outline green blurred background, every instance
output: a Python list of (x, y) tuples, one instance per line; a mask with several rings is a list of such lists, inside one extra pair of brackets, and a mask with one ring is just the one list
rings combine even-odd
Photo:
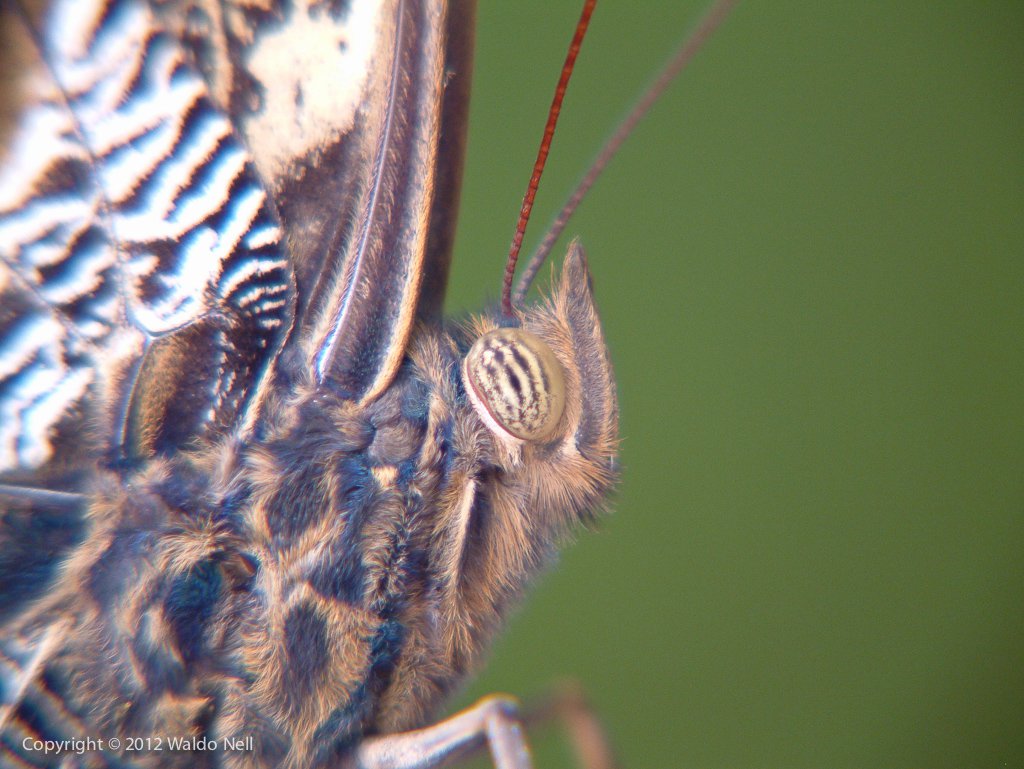
[[(744, 3), (636, 134), (568, 228), (586, 244), (621, 391), (624, 478), (612, 518), (565, 553), (497, 644), (491, 663), (461, 701), (498, 689), (533, 696), (566, 675), (581, 680), (607, 722), (626, 769), (677, 767), (736, 769), (1011, 767), (1024, 765), (1024, 3), (952, 2)], [(484, 2), (480, 12), (470, 146), (449, 310), (457, 314), (496, 297), (504, 257), (558, 70), (578, 9), (576, 2)], [(570, 93), (528, 243), (535, 239), (626, 106), (702, 10), (702, 2), (605, 2), (598, 9)], [(539, 741), (540, 769), (569, 765), (569, 755), (557, 740)]]

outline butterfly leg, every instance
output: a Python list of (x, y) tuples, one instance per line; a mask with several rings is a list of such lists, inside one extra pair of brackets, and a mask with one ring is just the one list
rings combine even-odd
[(88, 502), (88, 497), (82, 494), (50, 490), (43, 488), (16, 485), (0, 484), (0, 500), (25, 504), (35, 503), (70, 509), (74, 509)]
[(486, 746), (490, 751), (496, 769), (532, 769), (532, 762), (518, 712), (518, 704), (508, 696), (493, 695), (437, 724), (414, 731), (366, 738), (356, 752), (356, 766), (360, 769), (440, 769), (471, 755)]
[(603, 724), (584, 694), (583, 688), (576, 681), (567, 681), (558, 685), (548, 696), (524, 708), (522, 719), (524, 725), (532, 731), (535, 726), (557, 725), (565, 734), (577, 758), (577, 766), (583, 769), (618, 769), (618, 764)]

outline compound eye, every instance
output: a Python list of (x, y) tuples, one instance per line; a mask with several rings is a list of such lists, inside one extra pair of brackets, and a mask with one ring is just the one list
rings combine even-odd
[(523, 329), (505, 328), (486, 333), (474, 343), (464, 362), (463, 374), (471, 401), (486, 423), (522, 440), (537, 441), (549, 438), (555, 430), (564, 409), (565, 389), (562, 367), (547, 344), (534, 334)]

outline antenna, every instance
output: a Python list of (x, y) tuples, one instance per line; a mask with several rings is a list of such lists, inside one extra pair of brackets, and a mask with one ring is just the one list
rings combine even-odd
[[(668, 60), (652, 83), (637, 101), (602, 148), (590, 168), (574, 190), (549, 228), (540, 244), (531, 256), (523, 274), (517, 284), (511, 300), (517, 305), (522, 302), (534, 278), (573, 214), (585, 196), (623, 144), (672, 82), (681, 73), (737, 4), (740, 0), (717, 0), (708, 10), (698, 25), (685, 39)], [(508, 267), (506, 273), (506, 284), (510, 281)], [(514, 261), (510, 267), (514, 271)]]
[(543, 170), (546, 163), (563, 100), (584, 37), (597, 0), (586, 0), (566, 57), (549, 111), (541, 143), (524, 199), (510, 249), (504, 277), (502, 295), (502, 312), (507, 317), (512, 317), (512, 284), (520, 250)]

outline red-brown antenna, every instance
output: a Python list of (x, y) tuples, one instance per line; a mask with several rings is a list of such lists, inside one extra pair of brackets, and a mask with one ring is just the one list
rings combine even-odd
[(586, 0), (565, 60), (552, 102), (541, 143), (521, 209), (519, 218), (511, 245), (505, 272), (502, 295), (502, 312), (507, 317), (512, 317), (512, 286), (518, 258), (542, 173), (550, 150), (555, 128), (570, 77), (597, 0)]
[(512, 298), (517, 305), (522, 302), (535, 276), (577, 207), (605, 168), (640, 121), (730, 13), (739, 0), (716, 0), (699, 23), (676, 50), (648, 88), (637, 101), (611, 137), (606, 142), (589, 169), (563, 207), (540, 244), (532, 255), (517, 285)]

